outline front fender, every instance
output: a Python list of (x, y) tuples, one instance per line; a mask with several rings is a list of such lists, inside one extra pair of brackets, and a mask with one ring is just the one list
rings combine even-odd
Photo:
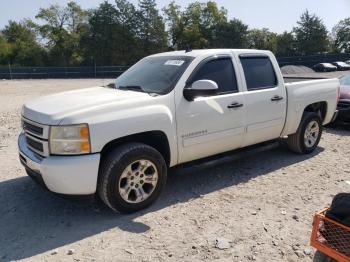
[(163, 105), (149, 105), (141, 108), (127, 109), (114, 112), (105, 113), (102, 115), (95, 116), (86, 121), (89, 124), (90, 132), (92, 153), (100, 152), (106, 144), (113, 140), (127, 136), (150, 131), (162, 131), (166, 135), (169, 142), (171, 156), (170, 163), (172, 165), (177, 162), (177, 153), (176, 130), (175, 120), (170, 109)]

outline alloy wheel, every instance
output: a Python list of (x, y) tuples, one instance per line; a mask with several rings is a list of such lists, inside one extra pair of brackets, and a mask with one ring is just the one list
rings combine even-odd
[(144, 160), (138, 160), (128, 165), (124, 170), (119, 180), (118, 185), (118, 189), (119, 193), (124, 200), (129, 203), (133, 204), (142, 202), (149, 198), (155, 189), (158, 181), (158, 172), (155, 164), (148, 160), (142, 159)]

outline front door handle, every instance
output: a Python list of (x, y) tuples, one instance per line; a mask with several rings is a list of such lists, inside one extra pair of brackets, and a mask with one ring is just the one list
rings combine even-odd
[(239, 108), (243, 106), (243, 104), (238, 102), (234, 102), (232, 103), (226, 107), (230, 109), (235, 108)]
[(283, 97), (281, 96), (276, 95), (270, 99), (272, 100), (270, 101), (278, 101), (283, 100)]

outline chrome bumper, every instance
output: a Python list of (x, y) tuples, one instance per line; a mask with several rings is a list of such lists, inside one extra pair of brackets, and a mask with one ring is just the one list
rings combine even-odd
[(18, 139), (19, 154), (21, 163), (23, 164), (27, 171), (28, 175), (38, 178), (43, 181), (43, 183), (50, 191), (61, 194), (72, 195), (87, 195), (96, 193), (98, 173), (100, 158), (100, 154), (92, 154), (80, 156), (56, 156), (42, 157), (30, 150), (27, 145), (25, 136), (22, 132)]
[(22, 133), (19, 135), (18, 142), (19, 152), (20, 156), (20, 160), (22, 164), (23, 165), (31, 170), (35, 171), (35, 172), (40, 174), (40, 168), (43, 158), (40, 156), (36, 154), (28, 148), (26, 141), (25, 135), (26, 134)]

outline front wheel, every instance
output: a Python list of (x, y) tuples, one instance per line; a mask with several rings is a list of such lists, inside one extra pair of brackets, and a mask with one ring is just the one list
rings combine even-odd
[(117, 212), (129, 213), (137, 211), (145, 208), (152, 204), (159, 196), (166, 183), (167, 175), (167, 169), (166, 164), (161, 154), (155, 149), (147, 145), (139, 143), (127, 143), (111, 151), (107, 157), (102, 162), (100, 170), (98, 186), (98, 193), (103, 202), (113, 210)]
[(306, 154), (310, 153), (314, 151), (318, 145), (322, 134), (322, 123), (319, 115), (313, 112), (305, 112), (303, 116), (297, 131), (295, 134), (289, 135), (287, 140), (289, 148), (293, 151), (299, 153)]

